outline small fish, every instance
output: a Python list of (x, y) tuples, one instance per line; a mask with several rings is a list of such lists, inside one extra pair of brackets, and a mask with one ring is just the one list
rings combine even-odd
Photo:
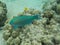
[(25, 6), (24, 11), (28, 11), (30, 9), (26, 7)]
[(25, 13), (29, 12), (29, 8), (25, 7), (24, 9), (24, 13)]
[(25, 26), (24, 25), (32, 23), (34, 19), (39, 19), (39, 17), (40, 15), (29, 16), (23, 15), (21, 16), (17, 16), (13, 18), (10, 22), (10, 23), (12, 26), (12, 27), (16, 29), (17, 28)]

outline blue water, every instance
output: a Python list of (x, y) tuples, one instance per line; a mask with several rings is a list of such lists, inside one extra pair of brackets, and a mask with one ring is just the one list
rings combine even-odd
[[(7, 15), (8, 17), (15, 16), (19, 13), (23, 11), (24, 7), (32, 8), (40, 10), (42, 9), (42, 7), (44, 0), (0, 0), (5, 3), (6, 3), (8, 11)], [(45, 0), (45, 1), (46, 1), (47, 0)]]

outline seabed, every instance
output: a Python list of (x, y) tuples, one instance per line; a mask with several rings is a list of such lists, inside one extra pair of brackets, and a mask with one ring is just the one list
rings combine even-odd
[[(6, 25), (2, 26), (3, 28), (3, 30), (0, 30), (0, 45), (60, 45), (60, 1), (59, 0), (55, 0), (49, 1), (51, 0), (47, 1), (49, 0), (0, 0), (2, 2), (6, 4), (6, 7), (5, 8), (6, 10), (4, 10), (5, 11), (8, 10), (6, 11), (8, 12), (5, 12), (6, 16), (7, 17), (5, 22), (3, 23)], [(10, 22), (11, 19), (17, 16), (26, 15), (27, 15), (31, 16), (35, 14), (38, 14), (42, 16), (40, 18), (42, 19), (36, 20), (35, 20), (31, 23), (33, 24), (25, 25), (24, 27), (16, 29), (15, 31), (13, 27), (12, 29), (12, 26), (7, 22)]]

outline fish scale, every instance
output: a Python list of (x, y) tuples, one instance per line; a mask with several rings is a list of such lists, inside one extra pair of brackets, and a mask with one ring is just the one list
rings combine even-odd
[(40, 15), (28, 16), (24, 15), (22, 16), (18, 16), (13, 18), (10, 22), (10, 23), (13, 27), (14, 28), (23, 27), (25, 25), (32, 23), (32, 22), (34, 19), (38, 19), (38, 16)]

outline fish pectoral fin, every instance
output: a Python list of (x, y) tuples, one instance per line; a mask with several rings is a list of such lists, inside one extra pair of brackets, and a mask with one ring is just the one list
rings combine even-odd
[(15, 29), (19, 27), (15, 25), (11, 26)]

